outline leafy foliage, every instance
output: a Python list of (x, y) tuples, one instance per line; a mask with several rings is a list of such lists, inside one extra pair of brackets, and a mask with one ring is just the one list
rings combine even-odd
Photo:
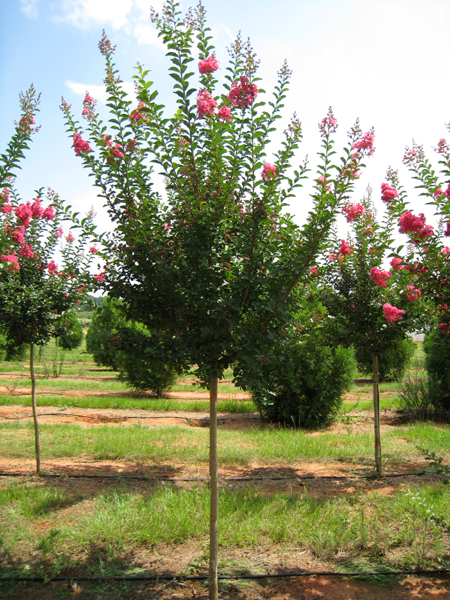
[(447, 332), (446, 334), (438, 329), (426, 336), (424, 344), (425, 358), (425, 362), (428, 375), (430, 399), (435, 409), (447, 412), (450, 412), (450, 346)]
[(61, 316), (56, 325), (55, 331), (59, 346), (64, 350), (72, 350), (80, 347), (83, 340), (83, 329), (75, 311), (71, 310)]
[(273, 421), (306, 428), (313, 428), (325, 425), (331, 421), (341, 407), (343, 393), (353, 382), (356, 365), (352, 349), (341, 346), (333, 347), (324, 344), (324, 337), (319, 330), (306, 335), (297, 331), (292, 331), (279, 341), (272, 354), (262, 362), (257, 377), (248, 382), (255, 403), (261, 412)]
[[(403, 377), (408, 366), (415, 352), (415, 345), (411, 338), (407, 337), (393, 340), (379, 351), (378, 355), (379, 381), (400, 381)], [(372, 352), (365, 347), (359, 347), (355, 353), (355, 356), (359, 371), (368, 375), (372, 375), (373, 371), (373, 365)]]

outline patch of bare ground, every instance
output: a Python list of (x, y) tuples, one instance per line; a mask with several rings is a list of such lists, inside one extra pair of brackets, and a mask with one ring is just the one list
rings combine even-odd
[[(225, 600), (435, 600), (445, 600), (450, 598), (450, 579), (441, 577), (423, 578), (416, 576), (404, 576), (400, 578), (390, 578), (378, 585), (339, 576), (308, 576), (267, 579), (245, 580), (241, 579), (218, 582), (220, 597)], [(76, 580), (88, 572), (90, 567), (98, 567), (98, 560), (101, 555), (103, 568), (108, 569), (112, 563), (106, 548), (97, 547), (88, 550), (80, 559), (81, 565), (67, 569), (64, 575), (71, 578), (71, 582), (58, 582), (11, 587), (4, 597), (13, 600), (55, 600), (74, 596), (84, 600), (140, 599), (177, 600), (208, 600), (207, 582), (176, 581), (163, 581), (147, 583), (135, 582), (110, 582), (98, 583)], [(267, 547), (249, 549), (221, 549), (221, 574), (283, 574), (303, 571), (329, 571), (344, 570), (338, 558), (335, 562), (325, 563), (303, 548)], [(172, 546), (161, 545), (128, 554), (123, 561), (129, 569), (137, 568), (147, 573), (163, 575), (179, 574), (207, 576), (206, 545), (201, 542), (189, 542), (177, 545), (176, 553)]]

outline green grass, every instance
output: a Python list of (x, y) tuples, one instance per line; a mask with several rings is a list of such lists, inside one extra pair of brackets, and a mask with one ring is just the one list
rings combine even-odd
[[(42, 459), (83, 456), (99, 460), (155, 461), (159, 463), (184, 462), (195, 464), (208, 463), (209, 430), (173, 426), (152, 429), (138, 423), (134, 425), (113, 427), (105, 425), (86, 428), (75, 424), (41, 424), (41, 443)], [(373, 464), (373, 433), (351, 433), (350, 427), (348, 433), (340, 435), (324, 432), (316, 436), (300, 430), (277, 429), (238, 431), (220, 430), (219, 435), (219, 453), (221, 465), (239, 465), (248, 466), (253, 463), (280, 464), (291, 466), (304, 461), (342, 461), (357, 467), (371, 468)], [(34, 453), (32, 423), (0, 423), (0, 454), (14, 458), (32, 458)], [(385, 433), (382, 438), (384, 459), (393, 464), (412, 458), (417, 459), (421, 454), (406, 438), (411, 439), (406, 425)]]
[[(149, 398), (144, 397), (140, 398), (117, 396), (95, 396), (89, 397), (53, 396), (37, 395), (37, 402), (38, 409), (49, 406), (65, 409), (69, 408), (124, 409), (130, 410), (135, 409), (165, 412), (177, 411), (186, 412), (209, 412), (209, 401), (183, 401)], [(252, 401), (232, 400), (219, 400), (217, 405), (219, 413), (239, 414), (256, 412), (256, 408)], [(31, 406), (31, 396), (12, 396), (0, 395), (0, 406), (10, 406), (14, 405)]]
[[(420, 489), (409, 487), (392, 496), (385, 496), (373, 491), (363, 494), (318, 498), (300, 492), (265, 494), (260, 488), (246, 487), (237, 490), (223, 489), (219, 495), (220, 548), (251, 548), (279, 545), (283, 547), (309, 550), (313, 556), (329, 561), (337, 569), (355, 568), (355, 563), (366, 568), (383, 566), (390, 569), (435, 566), (448, 551), (449, 540), (442, 527), (430, 518), (430, 513), (448, 523), (450, 519), (449, 489), (442, 487), (425, 486)], [(91, 563), (90, 574), (98, 574), (100, 557), (107, 552), (109, 560), (122, 559), (125, 570), (134, 551), (187, 542), (193, 540), (207, 540), (209, 520), (209, 490), (204, 485), (185, 490), (164, 485), (143, 491), (131, 490), (119, 485), (89, 497), (78, 494), (74, 499), (64, 491), (57, 491), (48, 482), (39, 485), (13, 483), (0, 493), (0, 535), (7, 558), (3, 563), (3, 571), (11, 567), (7, 556), (15, 553), (21, 558), (14, 563), (16, 569), (27, 561), (38, 563), (45, 557), (47, 567), (62, 556), (67, 557), (62, 567), (77, 563), (79, 569), (85, 556)], [(45, 532), (29, 525), (44, 518), (53, 524)]]

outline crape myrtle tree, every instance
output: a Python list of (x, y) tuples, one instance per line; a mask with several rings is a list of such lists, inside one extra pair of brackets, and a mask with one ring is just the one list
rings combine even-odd
[[(357, 123), (350, 132), (350, 141), (336, 164), (333, 137), (338, 123), (330, 110), (320, 125), (322, 144), (318, 173), (314, 181), (312, 209), (304, 225), (299, 228), (283, 209), (309, 171), (306, 163), (296, 169), (290, 167), (302, 136), (300, 123), (295, 116), (288, 125), (272, 163), (266, 162), (268, 146), (281, 112), (291, 73), (286, 64), (281, 67), (273, 96), (266, 102), (257, 75), (258, 62), (250, 44), (238, 37), (229, 50), (230, 59), (220, 89), (217, 77), (218, 65), (202, 5), (182, 18), (177, 1), (171, 0), (165, 3), (161, 16), (153, 12), (153, 21), (166, 46), (177, 107), (175, 114), (168, 116), (144, 70), (139, 64), (135, 81), (139, 105), (135, 107), (127, 98), (113, 60), (114, 49), (105, 34), (99, 46), (106, 60), (106, 82), (110, 113), (109, 128), (102, 122), (88, 93), (84, 100), (85, 131), (72, 115), (68, 104), (63, 100), (62, 105), (75, 152), (94, 176), (116, 228), (106, 243), (105, 288), (111, 295), (122, 299), (127, 314), (155, 332), (155, 354), (180, 370), (196, 364), (198, 377), (210, 390), (210, 464), (211, 486), (210, 551), (210, 598), (217, 598), (217, 539), (218, 486), (217, 453), (217, 380), (232, 365), (236, 383), (241, 381), (248, 367), (273, 343), (289, 314), (291, 291), (309, 275), (313, 259), (323, 246), (337, 211), (353, 190), (354, 179), (366, 153), (368, 134), (363, 135)], [(156, 172), (164, 176), (167, 196), (163, 199), (154, 185)], [(359, 143), (360, 149), (352, 153), (352, 147)], [(193, 66), (197, 52), (199, 61)]]
[[(22, 115), (5, 153), (0, 156), (0, 243), (1, 250), (0, 275), (0, 325), (9, 344), (29, 346), (29, 357), (34, 425), (35, 431), (36, 469), (38, 474), (41, 466), (38, 422), (36, 408), (36, 390), (34, 366), (34, 347), (48, 343), (50, 337), (59, 335), (59, 319), (82, 298), (90, 282), (88, 267), (96, 247), (91, 245), (91, 252), (84, 249), (93, 235), (92, 215), (80, 220), (63, 202), (56, 193), (49, 189), (44, 199), (42, 189), (36, 192), (36, 197), (30, 202), (22, 202), (13, 188), (13, 172), (29, 143), (32, 135), (38, 129), (32, 127), (39, 100), (32, 86), (26, 94), (20, 96)], [(63, 246), (59, 249), (63, 222), (68, 222), (71, 228)], [(72, 231), (77, 229), (81, 230), (76, 241)]]
[[(403, 161), (409, 168), (420, 194), (434, 209), (438, 222), (436, 227), (426, 223), (426, 219), (423, 213), (415, 214), (411, 211), (406, 193), (399, 180), (397, 171), (388, 171), (388, 182), (396, 192), (390, 203), (390, 209), (398, 220), (399, 232), (408, 237), (407, 252), (402, 262), (403, 272), (408, 274), (419, 293), (428, 300), (434, 316), (427, 366), (432, 383), (436, 383), (441, 395), (439, 407), (448, 411), (450, 407), (450, 378), (448, 368), (450, 356), (450, 248), (445, 238), (450, 236), (450, 146), (445, 138), (441, 138), (434, 149), (439, 157), (437, 168), (425, 154), (424, 148), (413, 141), (412, 147), (406, 149)], [(446, 128), (450, 131), (450, 122)]]
[[(322, 285), (321, 300), (327, 309), (334, 335), (340, 343), (352, 343), (357, 352), (372, 352), (375, 443), (375, 462), (377, 475), (382, 476), (382, 461), (380, 431), (379, 385), (378, 356), (391, 347), (395, 341), (406, 337), (424, 318), (423, 304), (420, 292), (411, 284), (398, 275), (401, 270), (403, 260), (397, 256), (391, 259), (389, 272), (382, 267), (392, 253), (396, 220), (392, 211), (386, 210), (381, 220), (377, 219), (377, 213), (371, 201), (371, 188), (360, 203), (347, 202), (341, 209), (352, 229), (352, 237), (347, 240), (338, 240), (335, 233), (331, 253), (324, 256), (320, 270)], [(388, 203), (390, 197), (382, 188), (382, 199)]]

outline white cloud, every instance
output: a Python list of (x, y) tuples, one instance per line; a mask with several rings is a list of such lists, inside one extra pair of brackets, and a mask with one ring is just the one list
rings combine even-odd
[[(88, 92), (94, 99), (103, 104), (106, 104), (107, 100), (107, 93), (105, 85), (91, 84), (79, 83), (68, 80), (65, 83), (68, 88), (78, 95), (83, 96)], [(126, 81), (122, 83), (122, 87), (132, 101), (136, 101), (135, 88), (133, 82), (128, 82)]]
[(158, 36), (156, 29), (151, 25), (147, 23), (138, 23), (134, 29), (134, 34), (139, 44), (146, 44), (153, 45), (159, 48), (164, 49), (165, 47), (163, 41)]
[(133, 0), (64, 0), (63, 5), (63, 13), (59, 18), (72, 24), (73, 26), (84, 29), (89, 27), (93, 24), (100, 24), (104, 25), (108, 23), (115, 29), (119, 29), (128, 23), (127, 15), (130, 13), (133, 5)]
[(20, 0), (20, 9), (25, 16), (32, 19), (38, 19), (38, 4), (39, 0)]
[[(294, 71), (292, 83), (285, 104), (285, 116), (296, 110), (304, 126), (304, 140), (302, 152), (309, 154), (314, 169), (320, 141), (316, 124), (326, 113), (328, 106), (332, 105), (340, 126), (337, 136), (337, 149), (346, 143), (345, 133), (359, 116), (364, 131), (375, 125), (377, 150), (373, 159), (366, 160), (368, 167), (357, 191), (361, 196), (369, 180), (374, 188), (374, 199), (379, 199), (379, 186), (384, 180), (386, 170), (389, 165), (400, 169), (402, 181), (407, 186), (411, 179), (402, 166), (404, 145), (410, 145), (412, 136), (420, 143), (424, 143), (427, 154), (431, 155), (431, 146), (447, 133), (444, 124), (450, 117), (445, 89), (445, 80), (447, 69), (447, 37), (444, 33), (450, 30), (450, 4), (439, 0), (381, 0), (366, 2), (356, 1), (343, 5), (345, 12), (340, 23), (326, 22), (305, 44), (302, 39), (266, 45), (259, 51), (264, 88), (269, 91), (275, 82), (275, 73), (286, 56)], [(303, 209), (299, 200), (292, 203), (293, 212), (299, 214)], [(417, 198), (415, 191), (410, 197)]]

